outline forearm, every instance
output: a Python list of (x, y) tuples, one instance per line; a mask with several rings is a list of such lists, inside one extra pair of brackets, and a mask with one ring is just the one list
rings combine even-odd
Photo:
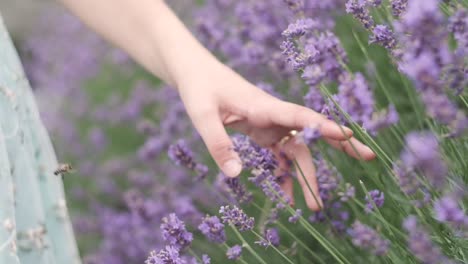
[(216, 60), (192, 35), (162, 0), (71, 0), (61, 0), (69, 9), (83, 20), (89, 26), (113, 43), (129, 53), (133, 58), (148, 70), (171, 85), (178, 86), (181, 81), (197, 75), (201, 69), (200, 62), (209, 67), (210, 64), (219, 64)]

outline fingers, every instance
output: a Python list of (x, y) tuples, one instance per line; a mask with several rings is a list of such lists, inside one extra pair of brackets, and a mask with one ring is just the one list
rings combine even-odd
[(291, 159), (295, 159), (298, 165), (298, 166), (295, 165), (297, 177), (300, 185), (303, 191), (305, 200), (308, 207), (312, 210), (317, 211), (321, 209), (323, 205), (319, 194), (319, 190), (316, 177), (315, 168), (312, 157), (309, 150), (306, 145), (302, 144), (298, 144), (290, 141), (284, 146), (287, 155)]
[(289, 129), (279, 126), (264, 128), (253, 127), (244, 120), (240, 121), (237, 121), (229, 124), (228, 127), (232, 128), (248, 136), (259, 145), (263, 147), (269, 147), (277, 143), (283, 137), (289, 133)]
[(348, 154), (348, 155), (357, 159), (370, 160), (374, 159), (376, 156), (374, 152), (367, 146), (355, 138), (353, 136), (352, 138), (346, 141), (340, 141), (329, 139), (325, 139), (325, 141), (333, 147), (342, 151)]
[(269, 115), (272, 122), (282, 126), (298, 129), (302, 129), (309, 126), (318, 127), (319, 130), (322, 136), (328, 138), (335, 140), (345, 140), (353, 135), (352, 130), (344, 126), (339, 125), (333, 121), (329, 120), (324, 116), (308, 108), (289, 103), (276, 100), (265, 110), (267, 115)]
[(235, 177), (239, 175), (242, 169), (242, 164), (240, 159), (236, 152), (233, 149), (233, 144), (222, 123), (215, 111), (211, 111), (198, 120), (194, 118), (194, 124), (201, 136), (214, 160), (226, 176), (231, 177)]

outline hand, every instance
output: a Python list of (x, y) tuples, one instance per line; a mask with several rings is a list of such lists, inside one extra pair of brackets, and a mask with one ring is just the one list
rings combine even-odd
[[(286, 154), (288, 159), (295, 159), (305, 174), (305, 180), (301, 175), (296, 167), (299, 182), (302, 188), (307, 205), (311, 210), (318, 210), (320, 206), (314, 197), (319, 197), (315, 170), (311, 154), (307, 146), (294, 140), (290, 140), (283, 145), (277, 143), (292, 130), (301, 130), (308, 126), (317, 127), (323, 139), (332, 146), (345, 152), (351, 156), (359, 159), (361, 157), (365, 160), (373, 159), (375, 155), (372, 150), (353, 137), (350, 129), (339, 125), (320, 114), (308, 108), (279, 100), (251, 84), (227, 67), (219, 63), (203, 64), (203, 68), (191, 77), (185, 78), (178, 84), (179, 91), (188, 113), (194, 125), (200, 134), (210, 153), (225, 175), (232, 177), (238, 176), (242, 169), (242, 165), (237, 153), (233, 151), (233, 144), (224, 127), (230, 127), (248, 136), (259, 145), (270, 148), (279, 160), (279, 166), (278, 171), (289, 169), (284, 157), (278, 154), (282, 151)], [(282, 184), (282, 188), (292, 200), (293, 196), (292, 178), (288, 177)], [(315, 194), (310, 193), (307, 183), (312, 189)], [(353, 150), (352, 145), (356, 148), (358, 154)]]

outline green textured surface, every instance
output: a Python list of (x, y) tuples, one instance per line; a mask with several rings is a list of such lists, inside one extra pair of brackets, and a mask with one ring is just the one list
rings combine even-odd
[[(80, 263), (79, 257), (71, 225), (66, 208), (61, 178), (54, 176), (53, 172), (57, 167), (57, 161), (46, 131), (40, 120), (39, 116), (29, 84), (25, 77), (18, 57), (4, 26), (0, 20), (0, 150), (0, 264), (21, 263), (49, 264), (60, 263)], [(17, 236), (11, 239), (12, 234)]]

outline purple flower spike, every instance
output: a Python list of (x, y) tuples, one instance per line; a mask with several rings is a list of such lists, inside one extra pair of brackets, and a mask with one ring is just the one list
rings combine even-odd
[(171, 160), (177, 165), (185, 167), (190, 170), (196, 172), (199, 178), (203, 178), (207, 175), (208, 171), (208, 167), (206, 165), (195, 162), (192, 151), (189, 148), (187, 144), (184, 140), (179, 140), (176, 144), (170, 145), (168, 150), (168, 154)]
[(371, 190), (366, 198), (366, 206), (365, 210), (368, 214), (369, 213), (374, 210), (374, 205), (379, 208), (383, 206), (384, 202), (384, 193), (378, 190)]
[(265, 230), (264, 237), (260, 240), (254, 243), (266, 248), (270, 246), (270, 245), (275, 246), (275, 247), (280, 245), (280, 238), (278, 232), (276, 228), (269, 228)]
[(202, 264), (210, 264), (211, 262), (211, 260), (209, 256), (205, 254), (203, 254), (202, 257)]
[(163, 217), (161, 226), (162, 234), (165, 241), (166, 241), (171, 245), (180, 249), (183, 249), (190, 245), (193, 239), (193, 235), (185, 229), (185, 225), (173, 212), (167, 217)]
[(462, 198), (457, 195), (451, 194), (442, 197), (434, 203), (434, 208), (435, 216), (438, 221), (447, 223), (456, 229), (460, 230), (464, 233), (464, 237), (468, 238), (468, 217), (459, 204)]
[(423, 263), (429, 264), (452, 263), (441, 252), (440, 248), (435, 245), (431, 240), (430, 235), (419, 225), (416, 216), (410, 216), (403, 221), (403, 226), (408, 233), (408, 244), (409, 248), (414, 255)]
[(372, 31), (373, 35), (371, 37), (369, 41), (369, 43), (377, 43), (382, 46), (391, 51), (391, 50), (395, 49), (396, 45), (396, 42), (395, 37), (393, 33), (390, 28), (386, 25), (377, 25)]
[(176, 247), (170, 246), (166, 246), (165, 249), (160, 250), (157, 254), (155, 251), (150, 252), (150, 255), (145, 262), (145, 264), (185, 264), (186, 262), (182, 259), (180, 258), (179, 253), (179, 249)]
[(404, 13), (406, 9), (408, 2), (408, 0), (390, 0), (391, 3), (392, 13), (395, 17), (400, 17), (402, 13)]
[(297, 134), (296, 137), (298, 141), (303, 143), (307, 145), (310, 145), (318, 141), (318, 140), (321, 136), (319, 129), (316, 127), (305, 127), (302, 131)]
[(374, 22), (367, 8), (367, 4), (366, 1), (358, 0), (348, 0), (346, 3), (346, 12), (353, 15), (357, 20), (359, 20), (366, 29), (370, 29), (374, 26)]
[(228, 258), (228, 259), (232, 260), (236, 260), (241, 257), (242, 251), (242, 247), (239, 245), (235, 245), (227, 250), (226, 254)]
[(350, 184), (351, 183), (346, 183), (345, 190), (344, 192), (338, 192), (339, 197), (340, 195), (340, 199), (342, 202), (346, 202), (350, 200), (350, 199), (355, 197), (355, 187)]
[(236, 206), (222, 206), (219, 211), (220, 212), (223, 223), (227, 224), (232, 225), (239, 229), (239, 231), (246, 231), (251, 230), (254, 226), (254, 219), (253, 217), (249, 217), (244, 213), (242, 209), (241, 209)]
[(348, 233), (352, 239), (352, 243), (356, 246), (369, 251), (378, 256), (386, 255), (389, 249), (390, 244), (389, 241), (381, 237), (375, 230), (368, 226), (363, 224), (357, 220), (348, 231)]
[(406, 147), (401, 155), (401, 159), (405, 167), (416, 172), (421, 172), (423, 176), (427, 178), (432, 185), (437, 188), (441, 188), (445, 185), (447, 173), (447, 167), (439, 152), (439, 144), (437, 138), (430, 132), (424, 132), (418, 133), (414, 132), (407, 135), (405, 139)]
[(198, 227), (199, 230), (211, 241), (217, 243), (223, 243), (226, 241), (226, 237), (224, 228), (225, 226), (224, 225), (217, 216), (206, 216)]
[(300, 209), (296, 209), (295, 214), (289, 217), (288, 220), (291, 223), (297, 223), (297, 222), (300, 218), (302, 215), (302, 210)]

